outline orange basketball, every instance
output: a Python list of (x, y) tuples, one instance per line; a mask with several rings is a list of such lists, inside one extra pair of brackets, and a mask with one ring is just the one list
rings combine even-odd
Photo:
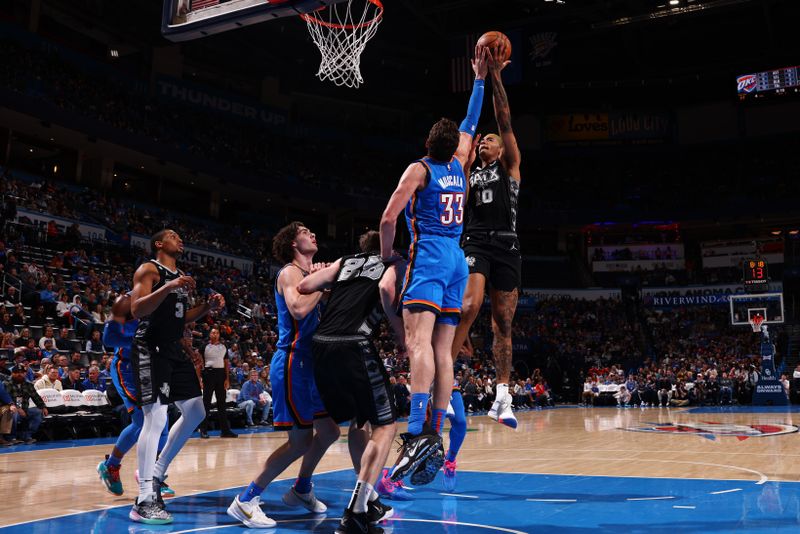
[(505, 56), (502, 61), (506, 61), (510, 59), (512, 52), (512, 46), (507, 36), (503, 33), (499, 31), (490, 31), (483, 34), (479, 39), (477, 43), (478, 46), (486, 46), (492, 49), (501, 46), (501, 44), (505, 44)]

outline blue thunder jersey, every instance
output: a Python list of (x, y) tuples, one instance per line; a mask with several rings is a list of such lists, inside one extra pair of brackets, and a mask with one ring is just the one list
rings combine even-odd
[(125, 360), (129, 359), (132, 342), (138, 328), (139, 321), (135, 319), (128, 321), (122, 325), (115, 321), (110, 321), (106, 322), (102, 339), (103, 345), (115, 348), (115, 356)]
[(405, 209), (405, 214), (409, 232), (413, 242), (421, 237), (433, 235), (459, 239), (462, 232), (466, 199), (466, 179), (460, 162), (454, 158), (447, 162), (442, 162), (426, 157), (419, 161), (427, 168), (426, 184), (425, 188), (414, 192)]
[(276, 285), (274, 294), (276, 302), (279, 338), (277, 344), (277, 349), (287, 352), (310, 351), (312, 338), (320, 321), (321, 311), (321, 305), (319, 304), (301, 320), (294, 319), (290, 313), (284, 296), (279, 293), (277, 287), (277, 279), (284, 268), (291, 266), (289, 265), (283, 267), (276, 278)]

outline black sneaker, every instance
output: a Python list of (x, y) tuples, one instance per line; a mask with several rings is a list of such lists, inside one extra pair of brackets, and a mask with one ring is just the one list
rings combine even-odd
[(139, 503), (138, 496), (129, 514), (129, 518), (134, 521), (146, 524), (155, 525), (169, 524), (173, 522), (173, 518), (171, 514), (167, 512), (163, 503), (158, 497)]
[(238, 435), (235, 433), (231, 431), (227, 431), (229, 432), (225, 432), (221, 433), (220, 437), (223, 438), (238, 438)]
[(442, 447), (442, 438), (430, 426), (425, 425), (421, 434), (415, 436), (409, 433), (405, 433), (399, 434), (402, 442), (399, 450), (400, 454), (394, 467), (390, 475), (390, 479), (395, 482), (401, 480), (410, 472), (412, 472), (430, 456)]
[(428, 484), (434, 480), (437, 474), (444, 464), (445, 456), (443, 447), (440, 442), (439, 447), (423, 462), (415, 469), (410, 478), (411, 483), (415, 486), (420, 486)]
[(209, 435), (206, 430), (201, 430), (200, 433), (200, 438), (203, 439), (209, 439)]
[(350, 509), (346, 509), (339, 525), (335, 531), (335, 534), (383, 534), (384, 530), (381, 528), (370, 524), (367, 513), (353, 513)]
[(381, 502), (379, 498), (372, 501), (368, 502), (368, 507), (367, 514), (368, 520), (371, 525), (375, 525), (381, 521), (391, 518), (393, 516), (394, 512), (393, 508)]

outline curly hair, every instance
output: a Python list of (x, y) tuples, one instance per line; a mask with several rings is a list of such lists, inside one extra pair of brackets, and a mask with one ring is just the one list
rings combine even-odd
[(371, 229), (359, 237), (359, 247), (362, 253), (376, 253), (380, 252), (380, 233)]
[(440, 161), (449, 161), (452, 157), (458, 147), (460, 136), (457, 124), (451, 120), (446, 118), (442, 118), (432, 126), (426, 141), (426, 146), (429, 156)]
[(272, 248), (272, 253), (276, 260), (285, 264), (291, 263), (294, 258), (294, 254), (293, 243), (297, 235), (300, 228), (305, 227), (304, 223), (297, 221), (293, 221), (279, 230), (273, 239)]

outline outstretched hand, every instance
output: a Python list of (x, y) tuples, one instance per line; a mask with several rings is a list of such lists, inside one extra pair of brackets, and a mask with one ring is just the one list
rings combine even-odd
[(471, 168), (477, 156), (477, 152), (480, 142), (481, 138), (481, 134), (477, 134), (473, 139), (471, 148), (465, 169), (464, 169), (466, 173)]
[(472, 67), (476, 77), (476, 79), (485, 79), (488, 72), (489, 66), (491, 59), (491, 53), (488, 47), (476, 45), (474, 58), (472, 60)]
[(512, 62), (509, 60), (505, 60), (507, 47), (505, 39), (502, 44), (491, 49), (489, 65), (490, 70), (495, 73), (502, 71), (507, 66)]

